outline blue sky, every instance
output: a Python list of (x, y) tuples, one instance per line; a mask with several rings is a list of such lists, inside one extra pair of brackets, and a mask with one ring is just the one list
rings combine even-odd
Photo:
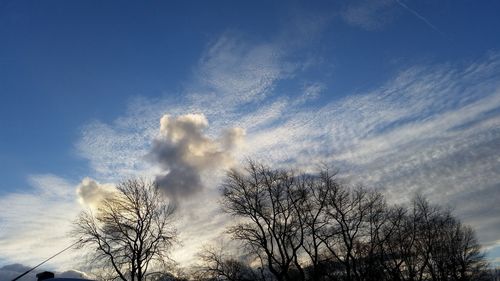
[(2, 191), (6, 191), (23, 182), (26, 174), (45, 172), (72, 173), (68, 166), (77, 166), (79, 172), (85, 169), (85, 163), (75, 156), (73, 146), (82, 125), (92, 119), (111, 120), (125, 110), (129, 99), (138, 96), (154, 97), (179, 94), (192, 73), (193, 68), (207, 44), (225, 32), (235, 32), (251, 41), (268, 41), (287, 32), (293, 33), (294, 26), (303, 24), (295, 21), (328, 20), (316, 38), (306, 38), (315, 42), (293, 55), (304, 56), (313, 53), (322, 59), (322, 67), (313, 70), (308, 76), (320, 76), (332, 91), (324, 98), (335, 98), (378, 85), (399, 69), (411, 64), (426, 62), (447, 62), (455, 60), (474, 59), (499, 46), (495, 1), (478, 4), (466, 1), (460, 3), (427, 1), (407, 3), (431, 20), (441, 31), (437, 32), (416, 17), (396, 5), (375, 10), (365, 24), (350, 24), (334, 16), (346, 7), (341, 3), (330, 5), (331, 0), (313, 5), (297, 2), (293, 4), (260, 2), (236, 3), (229, 1), (217, 3), (194, 2), (190, 3), (155, 1), (144, 4), (125, 2), (76, 1), (70, 4), (65, 1), (49, 1), (42, 4), (25, 1), (2, 1), (0, 33), (3, 42), (0, 47), (0, 90), (2, 94), (1, 116), (2, 140), (0, 153), (3, 159), (1, 168), (5, 173)]
[[(230, 128), (241, 128), (246, 133), (233, 143), (242, 143), (240, 148), (225, 151), (234, 162), (249, 156), (279, 165), (292, 164), (307, 170), (322, 160), (339, 165), (348, 177), (385, 190), (394, 202), (409, 197), (417, 190), (439, 203), (452, 205), (463, 220), (476, 227), (479, 237), (491, 252), (492, 260), (500, 258), (499, 221), (500, 160), (497, 155), (500, 141), (500, 39), (498, 35), (500, 2), (494, 1), (427, 1), (387, 0), (342, 2), (338, 1), (196, 1), (0, 1), (0, 197), (0, 225), (0, 265), (16, 262), (27, 264), (38, 262), (63, 235), (35, 231), (43, 214), (51, 213), (44, 222), (56, 222), (66, 229), (68, 220), (82, 208), (76, 190), (93, 182), (101, 189), (125, 176), (157, 173), (166, 167), (147, 159), (154, 141), (161, 135), (160, 118), (168, 113), (174, 125), (177, 117), (189, 114), (202, 115), (207, 121), (199, 123), (201, 132), (216, 144)], [(185, 206), (216, 205), (216, 187), (220, 173), (199, 165), (199, 171), (206, 183), (202, 193), (186, 200)], [(224, 217), (214, 208), (187, 214), (203, 222), (202, 212), (218, 218), (208, 228), (214, 233), (223, 228)], [(47, 244), (39, 256), (23, 257), (21, 248), (33, 249), (43, 242)], [(181, 225), (187, 239), (193, 239), (200, 230)], [(214, 234), (196, 240), (196, 246), (213, 238)], [(71, 268), (70, 257), (58, 263)], [(37, 237), (18, 234), (32, 232)]]

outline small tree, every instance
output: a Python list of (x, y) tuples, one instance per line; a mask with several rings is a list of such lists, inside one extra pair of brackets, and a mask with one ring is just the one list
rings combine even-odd
[(234, 257), (225, 253), (223, 247), (217, 248), (213, 246), (206, 246), (198, 253), (198, 257), (202, 262), (196, 273), (197, 277), (195, 280), (237, 281), (254, 281), (263, 280), (263, 278), (253, 269), (250, 266)]
[(168, 202), (155, 183), (141, 179), (129, 179), (118, 184), (115, 192), (101, 201), (96, 212), (90, 210), (82, 212), (74, 223), (74, 229), (72, 233), (75, 237), (81, 238), (78, 243), (80, 247), (95, 250), (92, 256), (93, 264), (109, 266), (114, 274), (114, 279), (119, 279), (125, 281), (141, 281), (146, 279), (148, 272), (154, 264), (164, 264), (167, 252), (176, 238), (176, 232), (172, 225), (174, 208)]

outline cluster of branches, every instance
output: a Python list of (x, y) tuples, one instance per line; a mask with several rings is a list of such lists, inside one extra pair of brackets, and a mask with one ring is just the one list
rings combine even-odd
[(100, 201), (97, 211), (88, 210), (81, 213), (74, 223), (73, 237), (77, 237), (79, 246), (94, 249), (90, 254), (90, 264), (98, 268), (98, 280), (108, 280), (139, 281), (151, 279), (156, 272), (150, 270), (154, 266), (163, 268), (167, 260), (166, 254), (175, 240), (176, 232), (172, 225), (172, 221), (174, 209), (163, 195), (156, 184), (142, 179), (130, 179), (117, 185), (116, 192)]
[(425, 198), (417, 196), (408, 204), (400, 206), (389, 206), (381, 193), (361, 187), (351, 187), (341, 183), (329, 169), (323, 169), (317, 174), (297, 174), (290, 170), (276, 170), (254, 162), (249, 162), (243, 171), (233, 170), (229, 172), (222, 188), (222, 204), (226, 212), (237, 218), (237, 223), (228, 229), (233, 238), (242, 241), (248, 254), (253, 255), (260, 269), (256, 269), (235, 259), (228, 259), (216, 251), (205, 251), (205, 280), (276, 280), (280, 281), (303, 280), (345, 280), (349, 281), (390, 280), (420, 281), (425, 280), (441, 281), (450, 280), (482, 280), (486, 267), (486, 263), (472, 229), (464, 225), (447, 210), (429, 203)]

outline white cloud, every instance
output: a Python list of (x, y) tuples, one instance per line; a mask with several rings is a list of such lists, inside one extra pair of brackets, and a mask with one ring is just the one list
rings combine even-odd
[(77, 196), (79, 201), (82, 205), (87, 207), (96, 208), (103, 199), (107, 198), (112, 195), (115, 190), (115, 186), (112, 184), (102, 184), (88, 177), (83, 179), (76, 189)]
[(130, 176), (134, 176), (139, 172), (147, 170), (149, 167), (142, 157), (147, 153), (147, 148), (156, 132), (152, 131), (152, 124), (141, 124), (129, 123), (121, 119), (114, 124), (110, 125), (96, 121), (89, 124), (84, 127), (82, 133), (82, 137), (77, 145), (80, 155), (89, 160), (91, 168), (94, 170), (96, 175), (110, 181), (119, 179), (117, 177)]
[(317, 83), (312, 83), (308, 84), (303, 87), (303, 97), (301, 97), (306, 101), (310, 99), (314, 99), (318, 98), (321, 93), (325, 90), (325, 86), (323, 83), (315, 82)]
[[(0, 252), (2, 256), (8, 258), (8, 262), (29, 265), (35, 265), (71, 244), (71, 238), (67, 236), (71, 226), (71, 220), (75, 218), (80, 210), (79, 205), (76, 201), (74, 185), (54, 175), (37, 175), (30, 178), (33, 188), (30, 192), (12, 193), (0, 198), (0, 242)], [(47, 264), (48, 267), (58, 269), (69, 268), (74, 264), (72, 259), (79, 256), (76, 252), (65, 252), (64, 254), (54, 259)]]
[[(345, 176), (385, 190), (393, 202), (404, 200), (418, 189), (435, 201), (455, 206), (457, 214), (477, 229), (482, 242), (488, 245), (498, 243), (496, 235), (500, 230), (500, 211), (495, 204), (499, 199), (500, 177), (500, 159), (497, 155), (500, 138), (500, 56), (493, 54), (471, 63), (409, 67), (376, 89), (339, 99), (328, 98), (328, 90), (319, 82), (310, 82), (303, 90), (306, 96), (311, 93), (321, 105), (314, 107), (276, 90), (282, 81), (293, 79), (299, 69), (300, 62), (294, 62), (274, 43), (249, 44), (226, 34), (212, 44), (202, 57), (192, 82), (184, 94), (187, 98), (150, 100), (138, 98), (132, 102), (127, 114), (108, 124), (96, 120), (84, 127), (78, 149), (95, 171), (90, 176), (102, 182), (115, 182), (121, 178), (136, 175), (153, 176), (168, 169), (148, 162), (145, 157), (151, 150), (158, 135), (159, 121), (166, 113), (164, 128), (179, 121), (172, 116), (190, 115), (196, 137), (209, 147), (222, 145), (220, 134), (227, 128), (241, 127), (247, 131), (245, 146), (234, 155), (238, 161), (249, 156), (277, 165), (291, 165), (312, 170), (320, 161), (339, 165)], [(0, 198), (0, 220), (4, 226), (0, 235), (0, 251), (13, 262), (32, 262), (20, 245), (28, 244), (31, 250), (43, 240), (46, 246), (41, 253), (47, 253), (64, 238), (58, 233), (49, 235), (52, 223), (59, 225), (57, 229), (67, 229), (66, 222), (78, 209), (73, 187), (61, 180), (52, 186), (66, 186), (53, 189), (39, 177), (34, 179), (35, 191), (27, 194), (11, 194)], [(202, 169), (205, 188), (185, 201), (179, 210), (179, 230), (184, 247), (173, 254), (182, 262), (188, 263), (201, 243), (215, 239), (222, 232), (227, 219), (219, 210), (217, 186), (223, 174)], [(172, 132), (178, 132), (166, 138), (171, 145), (187, 131), (174, 128)], [(202, 153), (215, 151), (203, 148)]]
[(291, 67), (283, 63), (282, 58), (284, 55), (283, 51), (277, 48), (271, 43), (257, 44), (259, 45), (249, 47), (242, 39), (238, 39), (233, 36), (224, 35), (211, 45), (206, 53), (201, 58), (197, 73), (200, 85), (203, 89), (203, 93), (193, 96), (195, 102), (202, 98), (217, 99), (223, 99), (226, 106), (236, 104), (244, 103), (262, 99), (271, 91), (275, 81), (285, 76), (292, 71)]
[[(239, 102), (232, 97), (222, 97), (217, 100), (217, 106), (206, 108), (206, 116), (215, 127), (207, 128), (207, 134), (213, 136), (225, 127), (240, 126), (248, 131), (245, 148), (237, 151), (239, 159), (249, 156), (279, 165), (293, 164), (304, 169), (312, 169), (320, 162), (324, 161), (337, 164), (343, 169), (345, 175), (369, 185), (384, 188), (392, 201), (404, 200), (418, 190), (429, 196), (431, 200), (445, 204), (453, 204), (457, 212), (464, 220), (477, 228), (482, 242), (488, 245), (495, 242), (495, 234), (500, 230), (490, 225), (500, 225), (497, 217), (499, 210), (491, 209), (500, 184), (500, 164), (495, 152), (500, 141), (499, 123), (500, 97), (498, 78), (500, 74), (500, 57), (494, 54), (468, 64), (450, 64), (410, 67), (380, 87), (371, 91), (328, 102), (319, 107), (312, 107), (273, 92), (266, 94), (256, 107), (248, 107), (246, 99)], [(196, 226), (186, 225), (180, 228), (186, 242), (204, 240), (197, 234), (199, 229), (210, 228), (212, 218), (216, 221), (215, 225), (222, 227), (223, 219), (216, 219), (217, 202), (217, 177), (213, 176), (212, 189), (203, 194), (203, 201), (190, 203), (190, 218), (197, 218)], [(178, 112), (190, 107), (194, 101), (167, 105), (162, 112)], [(132, 144), (128, 148), (133, 156), (138, 153), (133, 149), (142, 145)], [(229, 78), (224, 75), (220, 75), (220, 84)], [(229, 108), (237, 113), (228, 115), (225, 108)], [(468, 200), (463, 195), (474, 196), (477, 200)], [(325, 99), (326, 91), (319, 98)], [(479, 202), (492, 202), (485, 205)], [(281, 82), (277, 78), (273, 83)]]
[(204, 133), (208, 126), (208, 121), (203, 114), (188, 114), (175, 117), (164, 115), (160, 121), (160, 130), (159, 134), (155, 139), (152, 150), (148, 154), (148, 158), (158, 165), (162, 170), (161, 174), (156, 175), (156, 181), (164, 192), (172, 199), (178, 200), (182, 197), (188, 197), (200, 191), (204, 187), (202, 178), (202, 174), (206, 172), (213, 172), (219, 169), (227, 169), (234, 164), (232, 153), (243, 143), (244, 130), (238, 127), (225, 129), (218, 138), (210, 138)]

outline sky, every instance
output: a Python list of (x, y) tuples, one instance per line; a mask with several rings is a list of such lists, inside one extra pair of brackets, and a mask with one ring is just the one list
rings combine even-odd
[[(190, 264), (202, 245), (215, 241), (223, 232), (227, 221), (218, 204), (218, 186), (226, 169), (252, 158), (277, 167), (292, 167), (311, 172), (323, 162), (338, 167), (342, 178), (384, 191), (390, 203), (404, 202), (419, 192), (431, 201), (451, 208), (463, 222), (473, 226), (492, 263), (500, 264), (500, 49), (498, 1), (421, 1), (399, 0), (347, 1), (80, 1), (46, 1), (0, 0), (0, 277), (37, 263), (71, 243), (67, 234), (74, 218), (122, 179), (141, 175), (157, 179), (179, 204), (178, 225), (182, 245), (173, 250), (172, 256), (182, 265)], [(78, 252), (69, 251), (51, 261), (46, 268), (62, 272), (82, 268)], [(196, 148), (186, 152), (182, 144)]]

